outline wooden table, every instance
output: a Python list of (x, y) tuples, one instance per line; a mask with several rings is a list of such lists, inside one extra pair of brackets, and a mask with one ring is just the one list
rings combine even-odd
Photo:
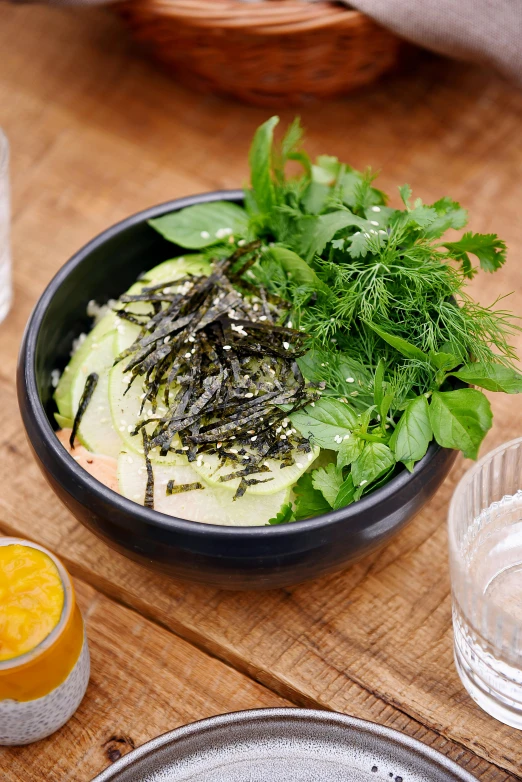
[[(0, 329), (0, 533), (30, 537), (56, 551), (74, 575), (87, 625), (93, 664), (89, 691), (77, 714), (58, 734), (31, 747), (0, 751), (2, 782), (86, 781), (128, 750), (167, 730), (197, 719), (226, 711), (286, 704), (331, 709), (394, 727), (442, 751), (485, 782), (522, 779), (522, 735), (487, 717), (466, 695), (453, 666), (445, 521), (448, 499), (466, 464), (461, 460), (429, 506), (388, 547), (345, 572), (303, 586), (266, 593), (228, 593), (157, 576), (109, 550), (71, 517), (44, 483), (25, 443), (15, 397), (14, 372), (21, 331), (40, 292), (61, 264), (91, 236), (134, 211), (177, 196), (214, 189), (239, 187), (247, 178), (247, 149), (253, 129), (268, 115), (266, 111), (187, 91), (138, 56), (115, 20), (104, 13), (3, 6), (0, 12), (0, 120), (12, 142), (13, 228), (16, 297), (14, 309)], [(507, 305), (522, 314), (522, 95), (499, 79), (477, 69), (425, 57), (396, 76), (342, 101), (301, 110), (311, 153), (331, 152), (359, 167), (384, 168), (381, 183), (387, 191), (406, 181), (428, 202), (448, 193), (472, 210), (472, 229), (498, 232), (510, 245), (509, 263), (500, 274), (479, 276), (472, 285), (474, 295), (486, 304), (505, 291), (515, 291)], [(482, 451), (522, 433), (521, 399), (493, 394), (495, 425)]]

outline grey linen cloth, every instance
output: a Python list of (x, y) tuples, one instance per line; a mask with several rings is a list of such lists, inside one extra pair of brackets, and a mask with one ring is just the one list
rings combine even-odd
[(367, 14), (382, 25), (408, 40), (439, 53), (464, 60), (486, 63), (522, 85), (522, 0), (350, 0), (350, 5)]
[[(522, 0), (343, 0), (349, 7), (356, 8), (405, 39), (436, 52), (463, 60), (486, 63), (522, 85)], [(43, 0), (58, 5), (95, 6), (118, 0)], [(250, 2), (263, 2), (266, 0), (246, 0)], [(26, 0), (14, 0), (14, 2), (26, 2)]]

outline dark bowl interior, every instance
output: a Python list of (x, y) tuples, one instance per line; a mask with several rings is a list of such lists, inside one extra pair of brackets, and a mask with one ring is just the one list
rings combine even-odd
[(414, 516), (441, 484), (455, 458), (455, 453), (432, 444), (423, 460), (417, 464), (412, 475), (403, 469), (387, 484), (351, 506), (309, 520), (273, 527), (223, 527), (177, 519), (142, 507), (118, 495), (87, 474), (65, 451), (54, 435), (51, 371), (66, 366), (73, 339), (91, 327), (85, 310), (90, 299), (102, 303), (126, 290), (141, 273), (184, 251), (167, 242), (147, 224), (147, 220), (192, 204), (225, 199), (241, 203), (242, 191), (209, 193), (163, 204), (128, 218), (95, 238), (62, 267), (42, 295), (27, 326), (21, 348), (18, 371), (18, 394), (23, 420), (33, 452), (48, 482), (78, 520), (116, 549), (142, 563), (178, 577), (235, 589), (258, 589), (278, 587), (304, 581), (344, 567), (382, 545)]

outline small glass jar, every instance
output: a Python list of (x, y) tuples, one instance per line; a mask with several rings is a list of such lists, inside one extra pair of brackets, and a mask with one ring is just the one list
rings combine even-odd
[[(16, 565), (23, 567), (23, 554), (25, 549), (33, 549), (46, 555), (56, 567), (63, 592), (63, 605), (57, 621), (47, 635), (33, 648), (20, 654), (0, 661), (0, 745), (20, 745), (32, 743), (48, 736), (64, 725), (76, 711), (82, 700), (88, 684), (90, 672), (89, 652), (82, 618), (69, 575), (61, 563), (51, 552), (31, 542), (14, 538), (0, 538), (0, 547), (11, 546), (23, 547), (12, 551), (14, 556), (20, 555)], [(7, 610), (17, 610), (16, 599), (2, 607), (2, 595), (0, 589), (0, 629), (2, 625), (2, 610), (6, 611), (3, 621), (7, 623)], [(20, 593), (19, 603), (22, 616), (27, 595)]]

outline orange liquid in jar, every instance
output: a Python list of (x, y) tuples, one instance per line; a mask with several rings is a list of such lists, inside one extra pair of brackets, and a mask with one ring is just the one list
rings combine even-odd
[(0, 547), (0, 662), (18, 657), (37, 647), (52, 631), (58, 624), (62, 614), (65, 598), (63, 584), (56, 566), (48, 555), (34, 548), (20, 544), (12, 544)]

